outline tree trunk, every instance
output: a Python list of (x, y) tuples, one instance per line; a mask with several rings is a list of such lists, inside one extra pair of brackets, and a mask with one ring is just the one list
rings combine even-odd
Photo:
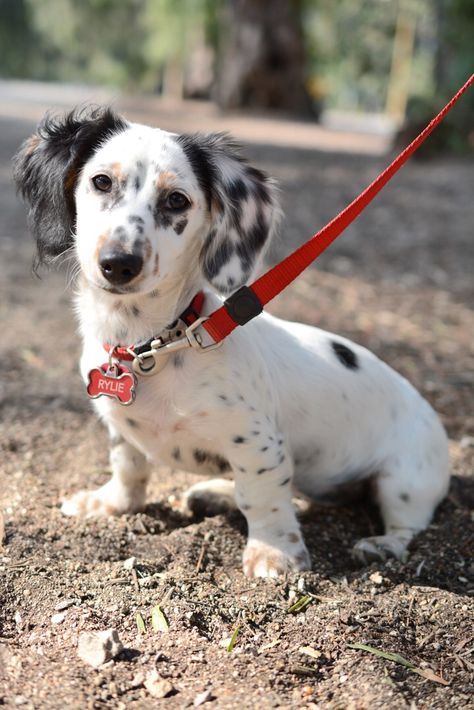
[(219, 106), (228, 109), (238, 108), (277, 109), (301, 115), (315, 115), (315, 109), (305, 87), (305, 53), (301, 14), (301, 0), (225, 0), (221, 11), (217, 68), (216, 99)]

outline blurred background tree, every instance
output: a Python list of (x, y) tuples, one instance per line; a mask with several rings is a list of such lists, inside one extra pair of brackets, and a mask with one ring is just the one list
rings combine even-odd
[[(130, 91), (147, 91), (175, 97), (211, 98), (224, 108), (279, 109), (293, 114), (317, 117), (321, 107), (343, 111), (373, 112), (386, 114), (401, 124), (405, 118), (410, 132), (426, 121), (470, 74), (474, 64), (474, 0), (0, 0), (1, 74), (5, 77), (109, 84)], [(437, 146), (462, 149), (467, 140), (473, 142), (472, 116), (474, 94), (472, 90), (438, 133)]]
[(218, 104), (224, 108), (240, 108), (279, 109), (301, 115), (312, 115), (315, 111), (315, 105), (308, 94), (305, 40), (303, 30), (303, 9), (302, 0), (228, 0), (221, 4), (219, 16), (216, 73), (216, 87), (215, 94)]

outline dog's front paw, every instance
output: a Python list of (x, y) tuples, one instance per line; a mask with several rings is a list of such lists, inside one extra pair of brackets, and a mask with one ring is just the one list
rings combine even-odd
[(143, 489), (138, 489), (135, 491), (127, 490), (111, 486), (110, 482), (99, 489), (92, 491), (83, 490), (64, 500), (61, 507), (62, 513), (68, 516), (85, 517), (117, 516), (126, 513), (134, 513), (143, 509), (145, 501)]
[(392, 535), (384, 535), (365, 538), (363, 538), (356, 543), (353, 548), (353, 555), (357, 560), (363, 564), (368, 564), (374, 561), (384, 561), (388, 558), (393, 557), (405, 563), (408, 557), (407, 549), (407, 544), (404, 540)]
[(289, 552), (267, 543), (257, 540), (249, 540), (243, 554), (243, 567), (245, 575), (252, 578), (256, 577), (271, 578), (275, 578), (287, 574), (285, 573), (310, 569), (311, 565), (309, 553), (302, 542), (294, 552)]
[(109, 516), (118, 515), (119, 511), (112, 505), (101, 499), (97, 491), (91, 491), (83, 490), (78, 492), (71, 497), (64, 500), (61, 506), (61, 511), (64, 515), (78, 517), (88, 517)]

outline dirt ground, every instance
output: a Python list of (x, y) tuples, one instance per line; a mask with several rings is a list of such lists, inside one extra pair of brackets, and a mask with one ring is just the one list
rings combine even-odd
[[(391, 561), (362, 569), (349, 554), (354, 541), (379, 529), (378, 513), (365, 501), (346, 509), (323, 508), (301, 520), (312, 559), (314, 571), (274, 581), (250, 581), (240, 571), (246, 524), (239, 514), (196, 520), (179, 511), (179, 497), (196, 476), (157, 467), (144, 513), (107, 520), (74, 520), (60, 515), (60, 499), (81, 488), (98, 486), (107, 479), (107, 436), (93, 415), (77, 371), (79, 344), (71, 309), (67, 273), (45, 274), (40, 281), (29, 272), (32, 252), (22, 208), (10, 183), (9, 160), (21, 140), (34, 128), (30, 118), (0, 116), (1, 412), (0, 508), (5, 519), (5, 538), (0, 550), (0, 706), (30, 708), (180, 708), (198, 706), (219, 708), (432, 709), (473, 708), (474, 680), (474, 322), (473, 167), (467, 160), (412, 161), (352, 228), (270, 308), (271, 312), (331, 329), (365, 344), (412, 381), (438, 410), (447, 428), (452, 450), (452, 486), (428, 530), (415, 539), (407, 564)], [(271, 257), (281, 256), (337, 213), (387, 162), (388, 156), (373, 156), (354, 145), (353, 153), (283, 146), (276, 121), (262, 144), (254, 140), (248, 148), (251, 158), (280, 180), (286, 221)], [(125, 650), (97, 670), (80, 660), (77, 651), (78, 632), (116, 628)], [(424, 676), (400, 664), (349, 646), (357, 642), (400, 655), (412, 662)], [(166, 615), (168, 630), (154, 630), (149, 618), (156, 604)], [(288, 612), (293, 603), (306, 595), (308, 604), (300, 613)], [(145, 631), (137, 628), (137, 612), (145, 622)], [(227, 650), (234, 632), (235, 648)]]

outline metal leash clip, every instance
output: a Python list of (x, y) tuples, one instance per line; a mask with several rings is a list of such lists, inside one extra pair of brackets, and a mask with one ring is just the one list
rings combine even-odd
[(162, 338), (158, 338), (150, 343), (150, 350), (137, 354), (132, 350), (128, 350), (134, 357), (132, 364), (133, 371), (142, 376), (151, 376), (156, 374), (162, 370), (167, 363), (169, 355), (180, 350), (191, 347), (198, 352), (206, 352), (217, 348), (222, 345), (222, 341), (205, 345), (201, 335), (195, 332), (200, 325), (208, 318), (202, 316), (184, 330), (184, 337), (174, 341), (168, 342), (164, 342)]

